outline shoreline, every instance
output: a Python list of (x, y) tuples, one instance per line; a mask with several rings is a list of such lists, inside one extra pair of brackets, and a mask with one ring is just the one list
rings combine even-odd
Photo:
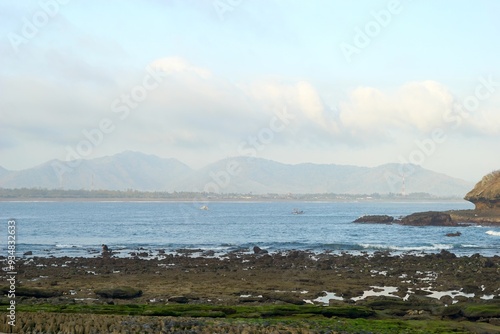
[[(136, 282), (145, 293), (145, 298), (154, 297), (154, 293), (166, 292), (152, 283), (159, 280), (163, 274), (168, 279), (193, 284), (203, 276), (224, 291), (229, 287), (245, 289), (244, 285), (253, 286), (255, 291), (249, 294), (261, 295), (268, 287), (270, 279), (274, 281), (273, 291), (289, 291), (288, 283), (294, 282), (295, 295), (313, 300), (321, 296), (324, 291), (337, 293), (346, 302), (355, 297), (361, 297), (366, 290), (373, 286), (393, 286), (399, 289), (393, 295), (402, 298), (411, 289), (431, 288), (439, 292), (466, 288), (468, 293), (474, 292), (476, 299), (483, 295), (500, 296), (500, 283), (496, 280), (500, 272), (500, 255), (488, 257), (477, 254), (459, 257), (445, 249), (438, 253), (404, 254), (397, 255), (381, 251), (370, 254), (355, 255), (344, 252), (338, 254), (295, 251), (255, 254), (232, 252), (219, 257), (201, 256), (191, 250), (179, 250), (178, 254), (164, 254), (160, 257), (142, 258), (138, 256), (123, 257), (101, 256), (91, 258), (83, 257), (31, 257), (18, 259), (18, 282), (25, 287), (45, 287), (51, 290), (67, 287), (76, 291), (108, 284), (113, 286), (125, 279), (132, 283), (136, 277)], [(315, 279), (301, 279), (297, 277), (312, 275)], [(225, 296), (233, 302), (239, 302), (237, 298)], [(176, 287), (178, 294), (185, 287)], [(254, 277), (251, 284), (245, 278)], [(6, 257), (0, 257), (1, 262), (6, 262)], [(144, 275), (148, 280), (138, 279)], [(225, 287), (222, 282), (228, 277)], [(65, 283), (60, 286), (59, 280)]]
[[(412, 247), (406, 246), (367, 244), (354, 244), (349, 247), (344, 244), (339, 244), (337, 249), (333, 243), (326, 246), (321, 244), (286, 247), (281, 247), (277, 245), (259, 244), (265, 253), (272, 256), (294, 252), (303, 252), (320, 256), (327, 254), (333, 256), (349, 255), (354, 256), (373, 256), (378, 253), (383, 253), (394, 257), (435, 255), (443, 251), (451, 252), (458, 257), (466, 257), (478, 254), (485, 257), (500, 256), (498, 248), (491, 249), (471, 247), (475, 245), (458, 243), (453, 239), (449, 239), (449, 243), (443, 244), (431, 244)], [(111, 255), (115, 258), (134, 258), (146, 260), (156, 259), (160, 260), (167, 256), (174, 256), (203, 257), (220, 259), (234, 255), (243, 256), (250, 256), (255, 254), (251, 249), (256, 243), (247, 243), (245, 244), (223, 244), (210, 246), (202, 245), (141, 245), (118, 246), (111, 244), (106, 245), (112, 250)], [(94, 245), (38, 245), (34, 247), (26, 245), (18, 246), (18, 256), (24, 260), (34, 258), (63, 258), (67, 257), (82, 258), (98, 258), (102, 256), (101, 248)], [(500, 231), (486, 230), (492, 226), (481, 226), (490, 239), (499, 236)], [(474, 228), (474, 226), (462, 226), (458, 229), (467, 228)]]
[(356, 199), (352, 198), (340, 199), (312, 199), (290, 198), (264, 198), (260, 199), (256, 198), (242, 199), (226, 198), (228, 199), (220, 198), (215, 199), (192, 197), (194, 198), (182, 198), (178, 199), (168, 198), (104, 198), (58, 197), (54, 198), (38, 197), (33, 198), (28, 197), (26, 198), (0, 198), (0, 202), (86, 202), (168, 202), (191, 203), (243, 203), (287, 202), (300, 203), (300, 202), (309, 203), (355, 203), (359, 202), (380, 203), (463, 203), (468, 201), (458, 198), (428, 198), (424, 199), (416, 198), (403, 198), (381, 199), (365, 198), (361, 197)]

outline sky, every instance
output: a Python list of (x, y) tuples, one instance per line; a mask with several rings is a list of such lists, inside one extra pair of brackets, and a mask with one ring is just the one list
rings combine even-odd
[(10, 170), (26, 169), (52, 160), (92, 159), (129, 150), (175, 158), (196, 169), (231, 156), (254, 156), (292, 164), (303, 162), (373, 166), (389, 163), (411, 163), (469, 181), (477, 181), (485, 174), (500, 168), (500, 20), (500, 2), (492, 0), (467, 1), (459, 0), (426, 1), (242, 0), (210, 0), (88, 1), (65, 0), (16, 1), (0, 0), (0, 166)]

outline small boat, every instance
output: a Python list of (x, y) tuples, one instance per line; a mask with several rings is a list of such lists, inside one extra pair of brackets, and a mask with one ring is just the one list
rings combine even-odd
[(208, 206), (204, 205), (200, 207), (200, 210), (208, 210), (209, 209)]
[(292, 211), (292, 214), (299, 215), (299, 214), (303, 214), (304, 212), (303, 210), (299, 210), (296, 208), (295, 207)]

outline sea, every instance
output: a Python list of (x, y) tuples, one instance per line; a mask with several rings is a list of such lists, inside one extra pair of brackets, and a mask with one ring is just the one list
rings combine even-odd
[[(110, 202), (77, 201), (76, 202), (0, 202), (0, 231), (3, 254), (7, 255), (9, 231), (15, 233), (16, 256), (63, 257), (99, 257), (102, 243), (108, 245), (117, 257), (129, 257), (133, 253), (148, 253), (149, 258), (165, 253), (178, 254), (182, 252), (193, 255), (222, 256), (230, 252), (239, 251), (251, 253), (255, 245), (272, 253), (293, 250), (306, 250), (317, 253), (327, 252), (336, 253), (345, 252), (355, 254), (388, 251), (394, 254), (427, 254), (447, 250), (459, 256), (469, 256), (476, 253), (487, 256), (500, 255), (500, 227), (486, 226), (451, 227), (419, 227), (395, 225), (357, 224), (352, 222), (361, 215), (384, 214), (398, 217), (421, 211), (473, 209), (473, 204), (464, 201), (422, 202), (390, 202), (368, 201), (336, 202), (299, 202), (295, 201), (265, 202)], [(447, 237), (445, 233), (462, 232), (460, 237)], [(15, 220), (15, 229), (8, 230), (9, 220)], [(295, 209), (304, 213), (293, 214)]]

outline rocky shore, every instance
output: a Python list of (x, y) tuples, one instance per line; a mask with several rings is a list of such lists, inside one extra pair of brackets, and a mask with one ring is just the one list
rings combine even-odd
[(418, 212), (404, 217), (398, 218), (386, 215), (370, 215), (362, 216), (355, 220), (354, 223), (381, 224), (397, 224), (411, 226), (467, 226), (477, 224), (475, 225), (490, 226), (500, 226), (500, 209), (490, 209), (486, 210), (453, 210), (442, 212), (431, 211), (427, 212)]
[(381, 224), (396, 224), (416, 226), (459, 226), (475, 224), (479, 225), (500, 226), (500, 170), (491, 173), (483, 177), (470, 192), (465, 195), (464, 199), (469, 201), (475, 205), (475, 209), (471, 210), (454, 210), (443, 212), (437, 212), (433, 211), (416, 213), (397, 219), (391, 216), (383, 215), (370, 215), (360, 217), (353, 222), (358, 223)]
[[(436, 254), (405, 255), (397, 256), (380, 252), (370, 255), (356, 256), (348, 254), (317, 254), (300, 251), (291, 251), (273, 254), (250, 254), (243, 252), (234, 252), (220, 258), (202, 257), (191, 257), (189, 252), (181, 251), (175, 255), (165, 255), (150, 259), (101, 257), (93, 258), (24, 258), (18, 265), (16, 297), (19, 312), (18, 323), (23, 332), (58, 332), (53, 328), (64, 319), (71, 318), (76, 327), (80, 313), (95, 313), (95, 326), (114, 323), (116, 333), (126, 333), (128, 320), (135, 324), (149, 323), (150, 329), (136, 332), (153, 333), (170, 321), (181, 324), (195, 319), (210, 332), (210, 326), (227, 326), (249, 332), (262, 324), (255, 319), (282, 319), (292, 321), (294, 325), (314, 333), (316, 328), (329, 328), (332, 319), (345, 319), (345, 330), (331, 331), (348, 333), (356, 318), (369, 319), (374, 326), (384, 319), (392, 321), (399, 320), (445, 321), (446, 326), (458, 326), (464, 330), (479, 329), (486, 333), (500, 332), (500, 257), (484, 257), (477, 254), (469, 257), (458, 257), (446, 251)], [(291, 324), (269, 322), (275, 333), (285, 329)], [(234, 326), (228, 324), (229, 319), (252, 319)], [(82, 324), (78, 333), (99, 333)], [(5, 294), (9, 287), (4, 286), (1, 302), (5, 306), (9, 301)], [(0, 331), (9, 332), (6, 320), (0, 327)], [(207, 324), (207, 318), (224, 318)], [(129, 319), (131, 314), (137, 316), (133, 321)], [(385, 328), (380, 333), (391, 332)]]

